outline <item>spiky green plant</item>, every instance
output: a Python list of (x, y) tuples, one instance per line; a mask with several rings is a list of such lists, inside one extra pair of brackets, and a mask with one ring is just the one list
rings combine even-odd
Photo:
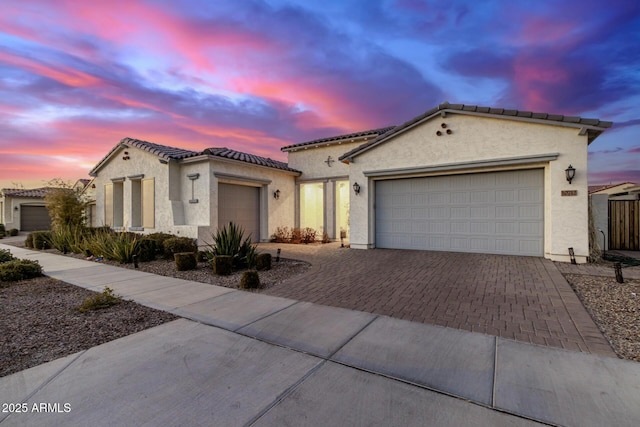
[(75, 253), (79, 253), (83, 252), (86, 232), (85, 227), (78, 225), (70, 226), (62, 225), (52, 230), (49, 239), (52, 247), (57, 249), (62, 252), (66, 252), (69, 251)]
[(255, 264), (257, 252), (256, 246), (251, 243), (251, 234), (244, 239), (244, 229), (231, 221), (228, 226), (224, 226), (222, 229), (218, 229), (216, 233), (212, 234), (213, 244), (207, 244), (209, 251), (215, 255), (224, 255), (231, 256), (233, 260), (233, 264), (235, 268), (246, 266), (253, 267)]

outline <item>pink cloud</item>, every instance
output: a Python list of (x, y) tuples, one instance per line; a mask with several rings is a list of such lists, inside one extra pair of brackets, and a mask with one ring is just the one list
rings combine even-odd
[(51, 66), (26, 58), (10, 55), (0, 51), (0, 61), (13, 65), (26, 70), (32, 73), (47, 77), (72, 87), (87, 87), (100, 85), (101, 81), (99, 78), (63, 65)]

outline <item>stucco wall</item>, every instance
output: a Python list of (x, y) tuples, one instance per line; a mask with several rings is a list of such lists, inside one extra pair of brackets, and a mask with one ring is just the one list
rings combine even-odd
[[(154, 193), (155, 209), (154, 228), (146, 228), (142, 231), (146, 234), (160, 231), (193, 238), (197, 237), (197, 226), (175, 220), (175, 206), (172, 206), (172, 199), (182, 206), (182, 196), (180, 179), (182, 174), (180, 165), (173, 162), (163, 164), (159, 161), (159, 157), (136, 148), (121, 148), (116, 151), (109, 161), (99, 171), (94, 180), (96, 187), (96, 224), (105, 225), (104, 198), (104, 185), (111, 182), (113, 178), (125, 177), (123, 189), (124, 195), (123, 224), (127, 230), (132, 223), (131, 212), (131, 194), (132, 187), (131, 180), (126, 177), (140, 175), (144, 175), (145, 179), (154, 177)], [(128, 160), (123, 159), (124, 151), (128, 152)], [(205, 181), (206, 179), (206, 165), (203, 169)], [(184, 179), (188, 180), (185, 175)]]
[[(96, 221), (99, 226), (105, 224), (104, 199), (104, 186), (114, 178), (134, 176), (143, 174), (145, 178), (154, 178), (155, 212), (155, 221), (154, 228), (145, 228), (142, 232), (146, 234), (160, 231), (188, 237), (197, 238), (201, 241), (211, 241), (211, 233), (217, 229), (218, 215), (217, 185), (219, 180), (215, 174), (233, 175), (239, 178), (237, 183), (244, 185), (259, 185), (262, 189), (261, 204), (266, 211), (261, 213), (261, 240), (268, 240), (277, 226), (293, 226), (294, 199), (295, 179), (293, 175), (270, 168), (258, 167), (243, 163), (202, 158), (195, 161), (160, 163), (158, 156), (136, 148), (118, 150), (99, 172), (94, 181), (96, 188)], [(128, 229), (131, 223), (131, 201), (132, 189), (131, 180), (127, 178), (124, 182), (124, 226)], [(270, 184), (252, 184), (246, 180), (271, 181)], [(275, 200), (272, 195), (276, 189), (280, 189), (280, 200)], [(128, 152), (129, 160), (122, 160), (124, 150)], [(199, 174), (198, 178), (193, 180), (188, 178), (193, 174)]]
[[(268, 241), (270, 237), (275, 231), (277, 227), (294, 227), (295, 175), (272, 168), (251, 166), (251, 164), (214, 159), (210, 165), (210, 202), (211, 222), (209, 226), (200, 228), (199, 237), (210, 240), (210, 234), (216, 230), (218, 225), (218, 194), (217, 190), (219, 182), (241, 185), (250, 185), (261, 189), (260, 200), (261, 210), (260, 215), (261, 241)], [(276, 190), (280, 190), (280, 197), (276, 200), (272, 195)]]
[[(298, 179), (302, 181), (344, 176), (345, 178), (349, 173), (349, 167), (337, 159), (342, 155), (363, 143), (362, 141), (357, 143), (350, 143), (344, 142), (340, 144), (316, 146), (310, 147), (288, 152), (288, 163), (291, 168), (301, 171), (302, 175)], [(325, 162), (329, 156), (334, 160), (329, 167)]]
[[(359, 196), (351, 195), (351, 245), (355, 248), (375, 247), (374, 212), (374, 187), (376, 178), (366, 177), (363, 172), (427, 166), (432, 166), (559, 153), (557, 160), (513, 166), (471, 167), (462, 170), (422, 173), (418, 176), (445, 175), (455, 173), (523, 169), (538, 167), (544, 168), (545, 184), (545, 221), (544, 250), (546, 259), (569, 261), (568, 248), (572, 246), (579, 262), (585, 262), (588, 255), (587, 164), (587, 135), (579, 136), (579, 129), (518, 121), (454, 114), (449, 114), (444, 118), (434, 118), (403, 133), (356, 157), (350, 168), (350, 186), (357, 181), (362, 188)], [(570, 164), (576, 169), (576, 175), (571, 185), (565, 180), (565, 170)], [(446, 124), (453, 134), (437, 136), (436, 131), (443, 131), (442, 122)], [(577, 196), (561, 196), (561, 190), (577, 190)]]

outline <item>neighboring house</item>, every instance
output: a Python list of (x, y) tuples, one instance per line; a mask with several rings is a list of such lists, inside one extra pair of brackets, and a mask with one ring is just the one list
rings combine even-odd
[(624, 182), (624, 183), (604, 185), (596, 185), (588, 187), (589, 195), (595, 195), (606, 194), (609, 199), (622, 200), (637, 200), (639, 195), (639, 190), (640, 186), (631, 182)]
[(593, 223), (595, 228), (602, 236), (597, 238), (598, 246), (605, 250), (640, 250), (640, 185), (630, 182), (625, 183), (594, 186), (589, 186), (589, 193)]
[(2, 189), (0, 192), (0, 222), (5, 224), (6, 229), (17, 229), (21, 231), (49, 230), (51, 226), (51, 222), (45, 202), (44, 198), (48, 187), (43, 188), (29, 189)]
[[(444, 103), (401, 125), (327, 138), (282, 147), (288, 156), (288, 164), (223, 148), (212, 148), (197, 152), (125, 138), (91, 171), (96, 188), (97, 222), (141, 232), (164, 231), (206, 240), (212, 231), (231, 220), (241, 223), (257, 240), (266, 241), (278, 226), (311, 227), (337, 240), (342, 230), (348, 232), (351, 248), (398, 248), (538, 256), (568, 262), (571, 247), (578, 262), (585, 262), (589, 254), (587, 191), (587, 146), (613, 123), (593, 119)], [(570, 183), (567, 178), (568, 169), (576, 173)]]

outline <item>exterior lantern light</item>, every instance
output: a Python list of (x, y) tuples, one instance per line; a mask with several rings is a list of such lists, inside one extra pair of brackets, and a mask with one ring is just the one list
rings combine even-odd
[(571, 166), (573, 165), (569, 165), (569, 166), (566, 170), (565, 168), (566, 178), (570, 185), (575, 176), (575, 173), (576, 169)]
[(356, 182), (355, 182), (353, 186), (354, 191), (357, 196), (359, 194), (361, 189), (360, 185)]
[(273, 195), (274, 199), (278, 200), (280, 196), (280, 190), (278, 189), (275, 191), (274, 191)]

